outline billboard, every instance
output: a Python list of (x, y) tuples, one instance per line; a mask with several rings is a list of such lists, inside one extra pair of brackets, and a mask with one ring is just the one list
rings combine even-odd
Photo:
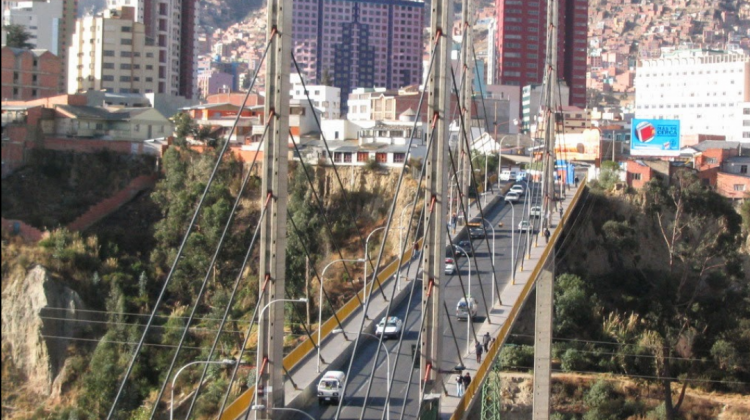
[(632, 119), (631, 146), (631, 155), (636, 156), (678, 156), (680, 152), (680, 120), (644, 119)]
[(572, 133), (568, 132), (556, 134), (555, 154), (559, 159), (571, 161), (595, 161), (599, 158), (600, 146), (600, 133), (598, 129), (587, 129), (579, 133)]

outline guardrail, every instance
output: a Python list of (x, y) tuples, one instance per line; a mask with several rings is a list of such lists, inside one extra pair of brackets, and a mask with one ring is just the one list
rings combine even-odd
[[(554, 245), (564, 229), (565, 223), (559, 223), (552, 234), (549, 241), (539, 260), (535, 266), (517, 301), (511, 310), (507, 318), (496, 337), (494, 345), (490, 348), (486, 356), (480, 365), (473, 379), (460, 400), (450, 420), (457, 420), (461, 419), (471, 406), (475, 396), (479, 391), (481, 386), (486, 378), (487, 373), (490, 369), (502, 346), (505, 342), (523, 304), (527, 299), (535, 284), (537, 278), (554, 248)], [(585, 179), (577, 191), (564, 213), (563, 222), (568, 220), (571, 212), (575, 208), (586, 185)]]
[[(312, 333), (308, 338), (290, 352), (283, 360), (283, 366), (289, 372), (305, 357), (316, 348), (317, 342), (317, 333)], [(254, 387), (250, 387), (229, 405), (221, 415), (221, 420), (235, 420), (250, 406), (254, 393)], [(383, 287), (388, 279), (405, 263), (409, 262), (413, 254), (413, 248), (409, 247), (403, 254), (401, 260), (396, 260), (389, 264), (382, 270), (378, 276), (380, 286), (377, 285), (373, 293)], [(359, 302), (364, 300), (366, 291), (362, 290), (357, 293), (359, 300), (353, 297), (344, 305), (336, 311), (337, 318), (343, 322), (355, 313), (356, 310), (360, 307)], [(325, 340), (334, 328), (338, 326), (335, 317), (331, 317), (320, 326), (321, 330), (321, 341)], [(421, 239), (417, 242), (421, 248), (422, 241)]]

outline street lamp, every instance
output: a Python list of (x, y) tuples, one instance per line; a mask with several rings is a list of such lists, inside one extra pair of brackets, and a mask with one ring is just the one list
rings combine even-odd
[[(290, 408), (281, 408), (273, 407), (269, 410), (276, 411), (290, 411), (298, 413), (303, 415), (311, 419), (312, 420), (316, 420), (313, 416), (306, 412), (298, 409)], [(252, 405), (251, 408), (252, 411), (261, 410), (265, 410), (267, 406), (261, 405)]]
[(495, 287), (496, 278), (495, 271), (495, 230), (491, 223), (485, 219), (482, 219), (483, 224), (486, 223), (492, 230), (493, 239), (492, 242), (492, 265), (493, 269), (492, 278), (492, 297), (493, 305), (494, 307)]
[(465, 255), (467, 260), (469, 264), (468, 277), (468, 287), (467, 302), (466, 302), (468, 310), (467, 325), (467, 337), (466, 341), (467, 345), (467, 356), (470, 351), (470, 325), (473, 321), (471, 313), (471, 304), (469, 300), (468, 300), (471, 296), (471, 260), (465, 250), (459, 246), (455, 245), (454, 247)]
[[(263, 307), (261, 311), (259, 316), (259, 320), (258, 324), (259, 332), (262, 327), (263, 317), (265, 310), (275, 303), (280, 302), (285, 302), (306, 303), (308, 302), (307, 298), (301, 298), (297, 299), (276, 299), (269, 302)], [(259, 348), (257, 352), (258, 361), (256, 365), (256, 371), (255, 386), (254, 390), (255, 396), (254, 400), (257, 405), (258, 401), (258, 387), (260, 375), (260, 371), (259, 370), (263, 364), (263, 353)], [(260, 341), (258, 343), (260, 346)]]
[(368, 251), (368, 244), (371, 237), (376, 231), (380, 230), (385, 229), (386, 225), (378, 228), (373, 229), (366, 239), (365, 247), (364, 262), (364, 285), (365, 299), (364, 301), (366, 305), (369, 298), (369, 294), (367, 288), (367, 266), (369, 258)]
[(177, 378), (182, 371), (186, 368), (192, 365), (199, 364), (212, 364), (233, 365), (237, 363), (235, 360), (229, 359), (225, 359), (218, 361), (194, 361), (187, 364), (178, 370), (173, 378), (172, 382), (170, 400), (170, 420), (174, 419), (173, 418), (174, 404), (174, 390)]
[[(378, 340), (382, 348), (386, 355), (387, 367), (387, 372), (386, 377), (387, 387), (390, 387), (391, 383), (390, 374), (390, 354), (388, 350), (385, 346), (384, 342), (374, 335), (369, 333), (362, 332), (359, 334), (368, 336)], [(339, 328), (332, 330), (332, 334), (345, 333), (354, 334), (358, 334), (354, 332), (346, 332), (342, 329)], [(390, 420), (390, 406), (388, 402), (386, 405), (386, 416), (387, 420)], [(343, 400), (343, 395), (341, 397)]]
[(516, 259), (515, 258), (515, 247), (516, 247), (514, 238), (515, 226), (515, 215), (514, 206), (512, 201), (507, 201), (511, 206), (512, 211), (511, 234), (511, 247), (512, 269), (512, 285), (515, 285)]
[(337, 259), (327, 264), (322, 271), (320, 280), (319, 301), (318, 333), (317, 348), (317, 373), (320, 373), (320, 367), (321, 357), (320, 353), (321, 341), (322, 319), (322, 306), (323, 288), (323, 284), (325, 277), (325, 272), (332, 264), (340, 262), (365, 262), (365, 259)]

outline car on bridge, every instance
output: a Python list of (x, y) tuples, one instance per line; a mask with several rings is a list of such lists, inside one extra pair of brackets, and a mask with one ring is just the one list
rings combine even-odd
[(542, 214), (542, 210), (541, 206), (532, 206), (530, 210), (530, 217), (535, 218), (541, 218)]
[(461, 240), (463, 241), (459, 241), (457, 245), (466, 252), (467, 256), (471, 256), (473, 255), (472, 250), (472, 246), (471, 241), (467, 240)]
[(318, 399), (319, 405), (326, 403), (339, 403), (343, 385), (346, 375), (343, 371), (327, 371), (320, 380), (317, 387)]
[(455, 260), (452, 258), (446, 258), (445, 261), (445, 274), (452, 275), (455, 273), (456, 269)]
[(375, 335), (378, 336), (383, 335), (383, 338), (386, 339), (392, 337), (397, 337), (401, 334), (402, 328), (402, 320), (395, 316), (391, 316), (386, 319), (385, 317), (381, 319), (376, 328)]
[(511, 193), (516, 193), (520, 196), (523, 196), (525, 193), (525, 189), (523, 185), (521, 184), (516, 184), (512, 186), (509, 191)]
[(461, 298), (458, 302), (456, 308), (456, 316), (457, 320), (467, 320), (471, 319), (473, 321), (477, 314), (478, 310), (478, 305), (477, 300), (470, 296), (465, 297), (467, 298)]
[(475, 239), (480, 239), (484, 237), (484, 229), (480, 228), (470, 228), (469, 230), (469, 234), (470, 238)]
[(523, 220), (519, 222), (518, 227), (518, 231), (520, 232), (524, 232), (531, 231), (532, 227), (531, 223), (527, 220)]
[(505, 195), (504, 201), (514, 203), (520, 201), (520, 195), (514, 192), (509, 192), (509, 193)]

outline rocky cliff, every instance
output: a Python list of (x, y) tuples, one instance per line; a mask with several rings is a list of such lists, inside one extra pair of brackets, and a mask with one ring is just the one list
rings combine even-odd
[(26, 390), (44, 396), (53, 395), (53, 383), (61, 371), (67, 356), (67, 348), (70, 342), (67, 338), (78, 337), (84, 324), (76, 321), (84, 319), (84, 315), (79, 311), (84, 308), (82, 301), (78, 294), (50, 276), (44, 267), (37, 265), (22, 276), (9, 279), (9, 283), (2, 293), (2, 347), (9, 350), (11, 360), (17, 370), (26, 380)]

